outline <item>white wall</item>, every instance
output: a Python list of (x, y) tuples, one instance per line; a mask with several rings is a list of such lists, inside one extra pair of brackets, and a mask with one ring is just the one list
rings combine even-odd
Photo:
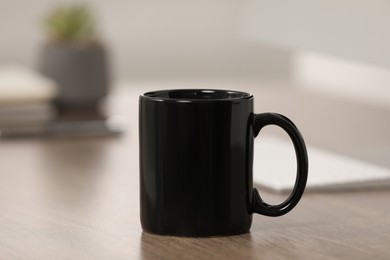
[(335, 97), (347, 99), (364, 103), (379, 105), (383, 107), (390, 108), (390, 68), (383, 66), (379, 66), (368, 63), (362, 63), (336, 57), (332, 56), (308, 52), (299, 52), (294, 55), (292, 61), (293, 66), (292, 78), (296, 86), (302, 90), (319, 93)]
[(296, 53), (292, 59), (293, 77), (297, 86), (306, 91), (314, 91), (318, 93), (374, 104), (390, 107), (390, 0), (300, 0), (288, 1), (248, 0), (248, 9), (244, 21), (243, 36), (255, 42), (267, 42), (276, 46), (283, 46), (290, 49)]
[[(240, 37), (240, 27), (246, 1), (234, 0), (199, 0), (195, 1), (183, 0), (111, 0), (89, 0), (98, 17), (101, 34), (111, 53), (111, 62), (115, 78), (145, 79), (156, 78), (190, 78), (199, 77), (249, 79), (265, 77), (286, 78), (290, 72), (290, 54), (286, 51), (282, 51), (273, 47), (246, 43)], [(20, 63), (32, 66), (37, 65), (38, 51), (44, 40), (44, 36), (42, 28), (42, 18), (52, 7), (64, 2), (78, 2), (59, 0), (0, 0), (0, 64), (9, 63)]]

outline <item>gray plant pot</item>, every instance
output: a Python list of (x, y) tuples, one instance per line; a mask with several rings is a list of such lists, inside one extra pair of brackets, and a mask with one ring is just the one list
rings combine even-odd
[(86, 47), (81, 47), (70, 44), (51, 44), (44, 46), (41, 54), (40, 69), (43, 74), (51, 78), (57, 82), (59, 87), (59, 94), (56, 102), (61, 106), (70, 107), (77, 107), (94, 106), (103, 98), (107, 95), (109, 85), (108, 72), (108, 68), (105, 51), (103, 47), (99, 45), (95, 45)]

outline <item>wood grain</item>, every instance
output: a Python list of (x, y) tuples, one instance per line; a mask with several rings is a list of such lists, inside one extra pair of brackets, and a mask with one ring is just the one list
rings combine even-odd
[[(127, 119), (128, 131), (123, 136), (115, 138), (0, 140), (0, 259), (271, 259), (390, 259), (390, 190), (326, 193), (306, 193), (300, 204), (288, 215), (276, 218), (255, 215), (251, 233), (239, 236), (203, 238), (182, 238), (158, 236), (142, 232), (139, 222), (138, 171), (138, 94), (144, 90), (135, 89), (118, 94), (113, 105), (113, 111), (120, 111)], [(267, 198), (278, 200), (282, 195), (267, 193)]]

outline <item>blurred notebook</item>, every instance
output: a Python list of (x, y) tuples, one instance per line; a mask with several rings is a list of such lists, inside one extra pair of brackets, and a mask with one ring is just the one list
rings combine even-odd
[(34, 137), (74, 137), (97, 136), (108, 136), (121, 134), (124, 130), (124, 121), (122, 117), (118, 115), (111, 115), (107, 116), (102, 114), (97, 108), (93, 107), (91, 108), (74, 108), (65, 110), (63, 109), (58, 109), (55, 117), (50, 120), (40, 124), (25, 124), (23, 125), (19, 124), (9, 125), (6, 127), (0, 125), (0, 137), (5, 138)]
[[(307, 190), (315, 191), (324, 190), (328, 191), (358, 189), (390, 188), (390, 169), (365, 162), (309, 146), (308, 148), (309, 168), (309, 172), (307, 186)], [(291, 190), (295, 180), (296, 163), (293, 146), (290, 142), (270, 137), (260, 137), (255, 146), (254, 164), (253, 168), (255, 185), (279, 192), (287, 192)]]
[(52, 80), (31, 69), (22, 66), (0, 65), (0, 138), (37, 137), (88, 136), (117, 135), (123, 133), (123, 125), (121, 117), (117, 115), (105, 115), (101, 113), (98, 107), (75, 107), (62, 108), (54, 105), (54, 101), (57, 95), (58, 89), (57, 84)]

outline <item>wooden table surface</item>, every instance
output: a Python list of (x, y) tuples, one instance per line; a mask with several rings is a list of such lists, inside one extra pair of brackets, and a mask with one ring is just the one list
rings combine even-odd
[[(158, 236), (142, 232), (139, 220), (138, 153), (138, 94), (144, 90), (130, 88), (115, 99), (113, 111), (117, 108), (124, 115), (128, 126), (126, 133), (120, 137), (0, 140), (0, 259), (223, 259), (390, 259), (390, 190), (362, 191), (327, 193), (306, 193), (297, 207), (287, 215), (277, 218), (255, 215), (250, 233), (241, 236), (202, 238), (182, 238)], [(283, 196), (260, 191), (272, 200), (282, 199)], [(316, 141), (314, 133), (309, 133), (309, 140)], [(271, 91), (270, 96), (276, 94)]]

